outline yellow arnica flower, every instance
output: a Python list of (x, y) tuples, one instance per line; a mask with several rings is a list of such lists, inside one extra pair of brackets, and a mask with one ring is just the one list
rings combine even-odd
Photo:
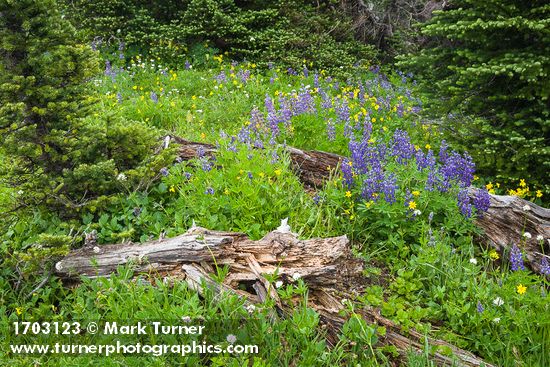
[(176, 191), (174, 186), (171, 186), (169, 190), (170, 192), (174, 193)]
[(416, 210), (417, 206), (415, 202), (414, 201), (410, 201), (408, 205), (409, 208), (414, 210), (415, 208)]
[(497, 251), (493, 249), (489, 253), (490, 258), (494, 260), (498, 260), (499, 259), (499, 255)]
[(346, 191), (345, 196), (349, 198), (353, 195), (352, 194), (350, 191)]
[(279, 176), (280, 174), (281, 176), (282, 171), (281, 169), (278, 169), (274, 170), (275, 175)]
[(421, 195), (420, 194), (420, 192), (418, 191), (414, 191), (413, 190), (412, 195), (417, 196)]
[(493, 185), (492, 182), (488, 182), (490, 183), (486, 184), (486, 189), (489, 190), (493, 189)]
[(525, 181), (526, 180), (522, 179), (520, 181), (520, 187), (525, 187), (526, 185)]
[(525, 294), (527, 289), (524, 285), (520, 284), (517, 287), (517, 293), (521, 295)]
[(541, 190), (537, 190), (536, 193), (536, 197), (539, 198), (543, 196), (543, 194)]
[(431, 145), (430, 144), (426, 144), (425, 147), (425, 148), (429, 150), (430, 148), (431, 150)]
[(17, 315), (21, 315), (23, 312), (23, 308), (21, 307), (17, 307), (16, 309), (16, 313)]

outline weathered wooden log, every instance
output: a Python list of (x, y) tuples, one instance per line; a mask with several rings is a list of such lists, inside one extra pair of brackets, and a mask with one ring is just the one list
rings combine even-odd
[[(550, 263), (550, 209), (543, 208), (533, 203), (514, 196), (507, 196), (491, 195), (491, 205), (488, 212), (476, 220), (477, 225), (484, 231), (479, 238), (480, 243), (491, 246), (504, 255), (509, 254), (511, 246), (515, 244), (521, 244), (521, 248), (526, 254), (526, 264), (537, 272), (541, 273), (541, 259), (546, 256)], [(344, 157), (336, 154), (318, 151), (306, 151), (291, 147), (287, 147), (292, 163), (293, 168), (300, 179), (309, 188), (320, 187), (330, 176), (331, 171), (337, 168)], [(204, 154), (211, 155), (215, 154), (217, 148), (210, 144), (191, 142), (178, 138), (174, 138), (176, 143), (180, 144), (180, 157), (185, 160), (196, 158), (201, 150)], [(542, 244), (536, 239), (539, 235), (544, 239)], [(530, 233), (531, 238), (523, 237), (524, 232)], [(471, 197), (476, 193), (473, 187), (470, 191)], [(523, 210), (529, 206), (530, 210)]]
[[(334, 341), (345, 320), (339, 313), (344, 307), (342, 298), (351, 298), (362, 291), (366, 285), (363, 273), (363, 262), (352, 255), (349, 241), (346, 236), (322, 239), (299, 240), (293, 233), (275, 230), (256, 242), (241, 233), (211, 231), (195, 226), (185, 234), (172, 238), (149, 242), (140, 245), (134, 244), (109, 245), (83, 248), (72, 252), (56, 264), (57, 275), (67, 280), (76, 280), (82, 275), (93, 277), (111, 275), (119, 265), (133, 264), (135, 273), (149, 273), (186, 280), (190, 287), (200, 292), (204, 284), (218, 294), (226, 292), (234, 293), (252, 303), (264, 302), (268, 298), (275, 301), (276, 308), (284, 314), (290, 312), (292, 305), (285, 305), (279, 299), (273, 284), (268, 281), (265, 275), (277, 272), (280, 280), (289, 284), (300, 278), (309, 286), (308, 305), (319, 312)], [(365, 309), (360, 312), (368, 322), (386, 327), (387, 332), (380, 342), (395, 345), (403, 357), (411, 350), (421, 352), (427, 344), (424, 336), (414, 331), (405, 336), (395, 324), (379, 315), (375, 310)], [(428, 343), (435, 347), (443, 345), (454, 352), (453, 357), (435, 352), (432, 357), (436, 364), (468, 366), (491, 366), (470, 353), (442, 341), (427, 339)], [(217, 266), (229, 266), (229, 271), (222, 284), (213, 280), (212, 274)]]
[(543, 208), (533, 203), (518, 197), (510, 196), (491, 195), (491, 204), (489, 210), (475, 221), (484, 230), (480, 240), (504, 254), (509, 254), (511, 246), (515, 243), (524, 252), (527, 262), (533, 270), (540, 273), (546, 270), (541, 268), (541, 261), (545, 256), (550, 264), (550, 209)]

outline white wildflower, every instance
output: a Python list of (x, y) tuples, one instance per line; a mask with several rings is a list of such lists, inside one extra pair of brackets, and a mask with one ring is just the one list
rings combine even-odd
[(527, 239), (531, 239), (532, 237), (532, 236), (529, 232), (525, 232), (524, 234), (523, 232), (523, 237), (525, 237)]
[(414, 216), (418, 216), (421, 215), (421, 211), (417, 209), (415, 210), (414, 210), (413, 214)]
[(280, 288), (283, 284), (283, 282), (281, 281), (276, 281), (275, 283), (275, 287), (278, 288)]
[(123, 173), (120, 173), (119, 175), (118, 173), (117, 180), (121, 181), (125, 181), (127, 180), (127, 176)]
[(543, 241), (544, 239), (544, 237), (543, 236), (539, 234), (539, 236), (538, 234), (536, 238), (537, 240), (538, 241)]
[(472, 258), (468, 261), (471, 263), (475, 265), (477, 265), (477, 260), (474, 258)]
[(252, 314), (254, 312), (256, 308), (254, 304), (251, 304), (245, 307), (245, 308), (248, 313)]
[(292, 278), (296, 281), (301, 278), (301, 274), (297, 273), (294, 273), (292, 276)]
[(494, 323), (499, 323), (500, 321), (500, 317), (497, 317), (492, 320)]
[(234, 344), (237, 340), (236, 336), (232, 334), (229, 334), (226, 339), (230, 344)]
[(493, 300), (493, 304), (498, 307), (502, 306), (504, 303), (503, 299), (500, 297), (498, 297)]

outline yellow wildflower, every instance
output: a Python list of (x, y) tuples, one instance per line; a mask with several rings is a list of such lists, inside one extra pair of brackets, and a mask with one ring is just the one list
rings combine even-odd
[(500, 257), (497, 251), (493, 249), (489, 252), (489, 254), (490, 258), (494, 260), (498, 260)]
[(170, 192), (175, 193), (175, 191), (176, 191), (174, 186), (172, 185), (169, 190)]
[(417, 206), (415, 202), (416, 201), (410, 201), (408, 205), (409, 209), (412, 209), (413, 210), (417, 208)]
[(264, 172), (260, 172), (259, 175), (259, 176), (263, 178), (264, 176), (265, 178), (265, 173)]
[(518, 294), (522, 295), (526, 293), (527, 288), (524, 285), (520, 284), (519, 284), (516, 289)]
[(412, 195), (417, 196), (421, 195), (420, 194), (420, 192), (418, 191), (414, 191), (413, 190)]
[(275, 170), (274, 171), (275, 175), (278, 176), (282, 173), (282, 170), (281, 169), (277, 169)]
[(520, 181), (520, 187), (525, 187), (526, 185), (525, 181), (526, 180), (522, 179)]
[(541, 190), (537, 190), (536, 193), (536, 197), (539, 198), (543, 196), (543, 194)]
[(21, 315), (23, 312), (23, 308), (21, 307), (17, 307), (16, 309), (16, 313), (17, 315)]
[(431, 145), (430, 144), (426, 144), (425, 147), (426, 149), (430, 150), (431, 149)]
[(353, 195), (352, 194), (350, 191), (346, 191), (345, 196), (349, 198)]
[(493, 185), (491, 181), (489, 184), (486, 184), (486, 188), (487, 190), (491, 190), (493, 187)]

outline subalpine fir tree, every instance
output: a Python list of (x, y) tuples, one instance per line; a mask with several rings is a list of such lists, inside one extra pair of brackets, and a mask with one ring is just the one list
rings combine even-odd
[(97, 71), (97, 56), (89, 46), (79, 44), (75, 39), (76, 31), (69, 22), (63, 19), (54, 0), (0, 0), (0, 156), (5, 162), (0, 178), (18, 193), (17, 206), (22, 207), (40, 207), (54, 210), (63, 215), (72, 215), (86, 205), (121, 189), (118, 177), (131, 177), (150, 154), (156, 138), (154, 132), (139, 124), (121, 121), (117, 117), (84, 118), (93, 107), (93, 98), (86, 92), (87, 84)]
[(449, 9), (439, 12), (428, 22), (422, 26), (422, 32), (431, 40), (431, 44), (417, 55), (407, 55), (401, 58), (400, 66), (414, 71), (431, 93), (434, 101), (444, 99), (437, 113), (458, 112), (457, 116), (473, 116), (473, 119), (461, 119), (454, 134), (455, 141), (462, 144), (475, 156), (477, 165), (487, 173), (500, 172), (503, 178), (529, 178), (550, 188), (548, 177), (550, 165), (550, 7), (547, 0), (485, 0), (451, 0)]

